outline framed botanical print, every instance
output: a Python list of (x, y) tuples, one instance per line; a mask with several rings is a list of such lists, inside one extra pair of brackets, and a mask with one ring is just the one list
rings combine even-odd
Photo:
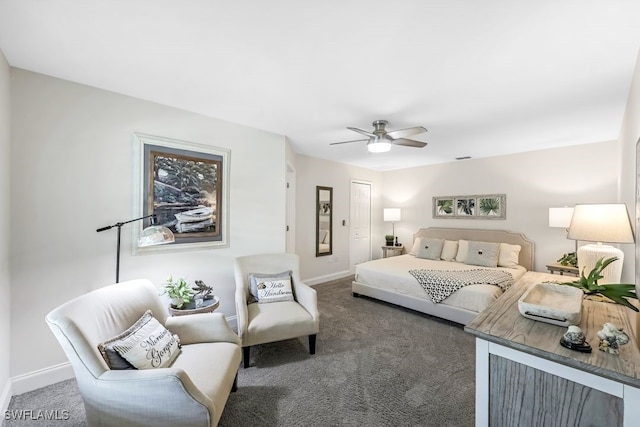
[(484, 219), (506, 219), (506, 194), (490, 194), (488, 195), (475, 195), (453, 196), (433, 197), (432, 201), (433, 213), (433, 218)]

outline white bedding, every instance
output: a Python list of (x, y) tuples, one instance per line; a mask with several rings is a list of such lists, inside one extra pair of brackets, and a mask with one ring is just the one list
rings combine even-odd
[[(415, 278), (408, 271), (412, 269), (459, 270), (468, 270), (482, 268), (488, 268), (464, 264), (459, 262), (438, 261), (420, 258), (408, 254), (376, 260), (356, 265), (356, 281), (374, 287), (391, 291), (400, 294), (412, 296), (430, 301), (426, 293)], [(453, 306), (475, 312), (480, 312), (500, 296), (504, 292), (496, 285), (469, 285), (455, 292), (438, 304)], [(525, 267), (519, 266), (515, 268), (498, 267), (494, 269), (511, 273), (515, 282), (526, 273)]]

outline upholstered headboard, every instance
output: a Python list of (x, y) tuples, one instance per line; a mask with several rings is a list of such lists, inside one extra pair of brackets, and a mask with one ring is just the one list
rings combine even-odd
[(522, 246), (519, 256), (519, 263), (529, 271), (534, 270), (534, 243), (528, 239), (523, 234), (502, 230), (461, 229), (431, 227), (418, 230), (414, 235), (414, 240), (419, 237), (436, 238), (448, 240), (463, 240), (500, 243), (515, 244)]

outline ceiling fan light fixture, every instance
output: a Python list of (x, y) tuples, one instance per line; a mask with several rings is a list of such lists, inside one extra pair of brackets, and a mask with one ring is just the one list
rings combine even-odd
[(383, 138), (371, 138), (367, 145), (368, 151), (371, 153), (381, 153), (390, 151), (391, 147), (391, 143), (387, 140)]

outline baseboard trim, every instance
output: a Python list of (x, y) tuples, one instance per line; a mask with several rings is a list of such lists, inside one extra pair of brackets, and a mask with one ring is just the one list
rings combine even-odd
[(69, 362), (65, 362), (57, 365), (52, 366), (17, 376), (11, 379), (11, 390), (13, 395), (18, 395), (69, 379), (74, 378), (74, 372)]
[(318, 284), (330, 281), (342, 279), (354, 275), (350, 271), (346, 270), (348, 271), (343, 271), (334, 273), (327, 275), (303, 280), (304, 283), (310, 286), (314, 286)]
[(7, 411), (9, 406), (12, 395), (12, 393), (11, 380), (7, 380), (7, 381), (0, 394), (0, 413), (5, 414), (5, 411)]

